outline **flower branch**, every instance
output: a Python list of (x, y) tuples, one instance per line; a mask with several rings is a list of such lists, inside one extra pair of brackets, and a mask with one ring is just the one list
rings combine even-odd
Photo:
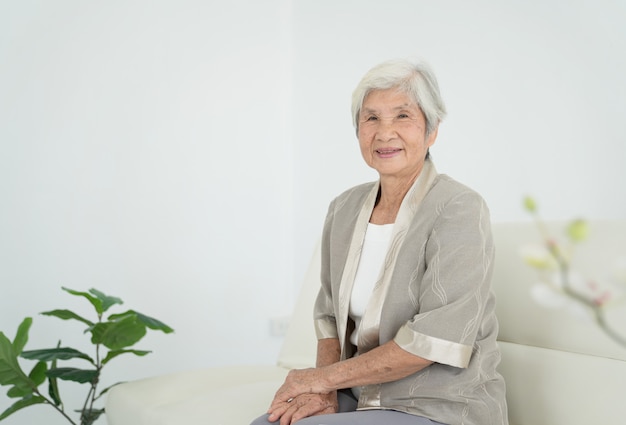
[(553, 238), (544, 222), (540, 218), (535, 200), (527, 196), (524, 200), (524, 207), (532, 216), (541, 235), (544, 249), (548, 256), (526, 254), (525, 259), (528, 264), (542, 272), (545, 278), (545, 272), (555, 268), (559, 279), (556, 284), (552, 281), (547, 283), (551, 289), (563, 294), (566, 298), (589, 311), (596, 325), (611, 339), (626, 348), (626, 337), (610, 326), (606, 317), (606, 310), (610, 302), (615, 301), (615, 292), (592, 281), (583, 280), (577, 285), (573, 285), (571, 261), (575, 245), (586, 240), (589, 232), (588, 224), (585, 220), (579, 219), (571, 221), (566, 229), (566, 235), (569, 243), (566, 245)]

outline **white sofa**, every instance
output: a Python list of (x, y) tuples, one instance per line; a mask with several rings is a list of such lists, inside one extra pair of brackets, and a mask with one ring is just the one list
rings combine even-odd
[[(541, 306), (530, 297), (530, 289), (536, 280), (535, 272), (523, 263), (519, 253), (520, 245), (540, 240), (533, 223), (498, 223), (493, 225), (497, 251), (493, 285), (497, 296), (502, 358), (500, 370), (507, 382), (507, 397), (511, 425), (587, 425), (593, 423), (608, 425), (623, 425), (626, 421), (626, 348), (612, 341), (592, 322), (579, 320), (565, 310), (549, 309)], [(108, 425), (245, 425), (266, 409), (274, 393), (289, 369), (313, 366), (316, 342), (311, 317), (312, 306), (319, 283), (319, 250), (315, 250), (276, 366), (219, 367), (155, 377), (119, 385), (110, 391), (106, 403)], [(596, 222), (591, 225), (592, 238), (580, 248), (575, 264), (588, 273), (606, 273), (611, 261), (626, 255), (626, 222)], [(609, 319), (616, 328), (626, 334), (626, 304), (615, 308)], [(556, 231), (562, 227), (563, 223), (551, 223), (550, 228)]]

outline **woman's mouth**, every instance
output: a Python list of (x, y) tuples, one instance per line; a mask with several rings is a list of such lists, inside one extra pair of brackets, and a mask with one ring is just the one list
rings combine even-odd
[(375, 150), (376, 153), (382, 158), (387, 158), (392, 157), (402, 150), (399, 148), (380, 148)]

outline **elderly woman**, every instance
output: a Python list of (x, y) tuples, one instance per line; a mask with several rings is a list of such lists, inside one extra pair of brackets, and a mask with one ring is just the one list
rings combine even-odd
[(498, 327), (490, 285), (494, 253), (488, 208), (476, 192), (445, 175), (437, 173), (429, 155), (445, 111), (436, 79), (427, 66), (403, 61), (391, 61), (376, 66), (366, 74), (353, 93), (352, 114), (363, 158), (380, 176), (378, 181), (357, 186), (338, 196), (330, 205), (323, 231), (322, 248), (321, 287), (314, 309), (314, 318), (318, 341), (316, 368), (291, 371), (276, 394), (267, 414), (252, 423), (258, 425), (278, 422), (282, 425), (396, 424), (507, 425), (504, 381), (496, 370), (500, 357), (496, 342)]

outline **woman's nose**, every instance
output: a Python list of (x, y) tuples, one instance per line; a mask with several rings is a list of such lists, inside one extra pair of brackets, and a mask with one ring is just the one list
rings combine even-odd
[(396, 132), (393, 118), (380, 118), (378, 124), (377, 135), (381, 140), (386, 141), (390, 140), (396, 136)]

